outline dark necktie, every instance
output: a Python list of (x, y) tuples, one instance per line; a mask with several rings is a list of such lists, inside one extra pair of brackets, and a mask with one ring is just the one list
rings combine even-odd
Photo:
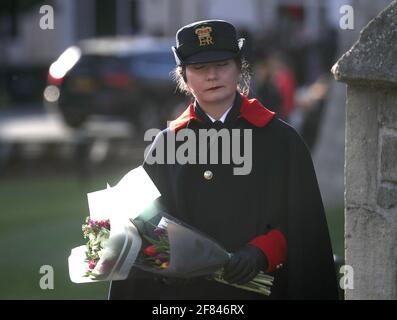
[(216, 120), (216, 121), (212, 123), (211, 128), (215, 128), (213, 129), (219, 130), (223, 128), (224, 128), (224, 123), (222, 121), (218, 120)]

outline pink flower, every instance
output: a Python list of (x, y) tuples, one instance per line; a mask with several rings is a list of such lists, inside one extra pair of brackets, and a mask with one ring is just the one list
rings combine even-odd
[(96, 265), (96, 261), (90, 261), (89, 264), (89, 269), (92, 270), (94, 269)]
[(154, 229), (154, 233), (158, 236), (160, 236), (164, 234), (165, 233), (165, 229), (157, 227)]

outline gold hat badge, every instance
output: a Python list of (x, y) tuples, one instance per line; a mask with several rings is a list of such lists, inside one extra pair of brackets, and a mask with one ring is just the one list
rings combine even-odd
[(195, 34), (197, 34), (199, 39), (199, 44), (200, 46), (204, 46), (214, 44), (213, 39), (210, 33), (212, 32), (212, 28), (209, 26), (203, 26), (199, 28), (198, 27), (195, 31)]

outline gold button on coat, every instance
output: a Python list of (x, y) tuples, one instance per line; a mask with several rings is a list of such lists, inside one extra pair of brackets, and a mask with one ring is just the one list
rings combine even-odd
[(208, 170), (204, 172), (204, 178), (207, 180), (211, 180), (213, 176), (213, 173), (210, 171)]

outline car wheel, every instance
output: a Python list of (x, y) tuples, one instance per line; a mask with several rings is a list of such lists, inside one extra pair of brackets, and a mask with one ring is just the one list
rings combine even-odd
[(78, 114), (73, 113), (69, 114), (64, 114), (63, 116), (65, 123), (69, 126), (73, 128), (77, 128), (81, 127), (86, 120), (86, 116), (81, 114)]

